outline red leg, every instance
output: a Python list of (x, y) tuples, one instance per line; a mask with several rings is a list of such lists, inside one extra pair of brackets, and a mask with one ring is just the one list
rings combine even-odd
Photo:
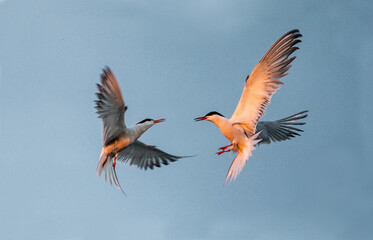
[(106, 158), (102, 165), (103, 167), (105, 165), (107, 161), (110, 154), (111, 153), (108, 153)]
[(224, 146), (219, 148), (219, 149), (224, 150), (229, 147), (233, 145), (234, 144), (229, 144), (231, 145)]
[(117, 153), (114, 158), (113, 168), (114, 167), (115, 169), (116, 164), (116, 160), (118, 153)]
[(230, 149), (226, 150), (222, 150), (216, 153), (217, 155), (221, 155), (222, 153), (229, 152), (232, 150)]

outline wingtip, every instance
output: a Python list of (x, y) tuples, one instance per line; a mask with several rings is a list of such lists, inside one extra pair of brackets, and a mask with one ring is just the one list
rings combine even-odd
[(107, 65), (105, 65), (103, 69), (102, 68), (103, 72), (107, 71), (111, 71), (109, 66)]
[(291, 34), (298, 33), (300, 34), (300, 30), (296, 28), (294, 29), (289, 31), (287, 34)]
[(112, 74), (112, 72), (109, 66), (105, 65), (103, 69), (102, 70), (103, 74), (102, 72), (101, 77), (102, 81), (104, 81), (107, 77), (107, 76)]
[(177, 156), (180, 158), (189, 158), (196, 157), (199, 155), (193, 155), (189, 156)]

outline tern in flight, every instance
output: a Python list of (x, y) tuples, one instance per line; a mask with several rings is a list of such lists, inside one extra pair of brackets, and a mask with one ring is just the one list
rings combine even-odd
[(220, 148), (219, 155), (225, 152), (233, 151), (237, 153), (228, 171), (225, 181), (229, 180), (230, 182), (235, 179), (242, 170), (246, 162), (252, 154), (252, 152), (260, 142), (267, 143), (289, 139), (298, 134), (292, 130), (299, 131), (302, 130), (293, 127), (293, 125), (300, 125), (305, 123), (294, 123), (295, 120), (306, 118), (305, 111), (283, 119), (272, 122), (258, 122), (264, 113), (273, 95), (283, 82), (279, 80), (286, 75), (291, 66), (290, 64), (296, 57), (290, 57), (291, 54), (299, 48), (294, 45), (302, 41), (298, 39), (302, 36), (298, 30), (291, 30), (277, 40), (264, 56), (246, 79), (244, 89), (236, 109), (231, 118), (227, 119), (221, 114), (217, 112), (211, 112), (202, 117), (195, 118), (196, 121), (208, 120), (214, 123), (232, 144)]
[(116, 161), (129, 162), (129, 165), (135, 164), (141, 169), (154, 168), (154, 166), (159, 167), (163, 164), (166, 165), (183, 157), (169, 154), (160, 150), (154, 146), (148, 145), (143, 143), (137, 139), (148, 129), (158, 123), (166, 121), (162, 119), (155, 120), (147, 118), (139, 122), (132, 128), (127, 128), (124, 119), (124, 115), (128, 107), (125, 104), (122, 97), (118, 82), (110, 69), (106, 67), (101, 75), (101, 79), (102, 83), (97, 85), (99, 92), (96, 94), (98, 98), (95, 102), (98, 116), (103, 122), (103, 146), (96, 172), (99, 177), (104, 169), (105, 175), (105, 182), (108, 177), (110, 184), (114, 183), (118, 189), (124, 192), (118, 180), (115, 169)]

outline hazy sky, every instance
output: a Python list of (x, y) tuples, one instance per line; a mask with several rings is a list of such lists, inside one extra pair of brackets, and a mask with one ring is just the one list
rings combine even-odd
[[(370, 239), (373, 234), (373, 149), (372, 143), (373, 61), (373, 1), (277, 1), (273, 0), (247, 1), (200, 0), (196, 1), (79, 0), (0, 0), (0, 235), (0, 239), (75, 240), (125, 239), (257, 239), (261, 240), (292, 239)], [(274, 95), (265, 115), (264, 120), (279, 119), (306, 109), (310, 110), (302, 136), (290, 141), (259, 147), (236, 180), (230, 185), (223, 186), (224, 179), (234, 154), (216, 155), (218, 148), (229, 143), (212, 123), (204, 122), (195, 123), (192, 119), (214, 110), (230, 117), (240, 97), (245, 78), (269, 48), (281, 35), (294, 28), (299, 28), (303, 36), (296, 59), (280, 90)], [(102, 144), (102, 122), (96, 116), (94, 106), (96, 87), (102, 67), (109, 65), (117, 77), (128, 108), (125, 121), (129, 127), (145, 118), (167, 118), (166, 122), (153, 127), (140, 139), (175, 155), (198, 155), (152, 171), (144, 171), (122, 164), (117, 164), (117, 175), (128, 197), (95, 175)]]

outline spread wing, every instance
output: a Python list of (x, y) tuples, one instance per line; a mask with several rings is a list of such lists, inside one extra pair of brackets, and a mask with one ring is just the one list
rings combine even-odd
[(299, 48), (294, 46), (302, 40), (296, 39), (302, 36), (299, 32), (299, 30), (292, 30), (281, 37), (269, 50), (260, 61), (246, 80), (242, 95), (236, 109), (231, 118), (235, 124), (239, 124), (246, 131), (251, 134), (255, 133), (255, 129), (258, 121), (263, 114), (273, 95), (280, 86), (278, 85), (283, 84), (279, 79), (287, 75), (287, 72), (291, 67), (290, 63), (295, 59), (295, 56), (290, 58), (288, 57)]
[(147, 168), (153, 169), (155, 167), (161, 167), (161, 164), (166, 165), (170, 162), (174, 162), (183, 157), (169, 154), (160, 150), (154, 146), (147, 145), (137, 140), (127, 147), (118, 153), (117, 161), (127, 162), (131, 165), (133, 164), (138, 166), (141, 169), (147, 170)]
[(110, 68), (106, 67), (101, 75), (102, 84), (97, 84), (99, 92), (96, 94), (99, 99), (94, 102), (96, 102), (96, 106), (98, 117), (103, 120), (103, 139), (104, 145), (106, 145), (113, 140), (121, 135), (126, 127), (124, 120), (124, 114), (127, 109), (127, 106), (125, 106), (118, 83)]
[(257, 132), (262, 131), (256, 139), (263, 139), (257, 145), (264, 144), (269, 144), (273, 142), (288, 140), (296, 136), (300, 136), (299, 132), (303, 132), (303, 130), (298, 128), (294, 127), (294, 125), (304, 125), (306, 122), (295, 122), (298, 120), (306, 118), (309, 115), (305, 114), (309, 111), (303, 111), (288, 117), (274, 121), (262, 121), (258, 122), (256, 129)]

